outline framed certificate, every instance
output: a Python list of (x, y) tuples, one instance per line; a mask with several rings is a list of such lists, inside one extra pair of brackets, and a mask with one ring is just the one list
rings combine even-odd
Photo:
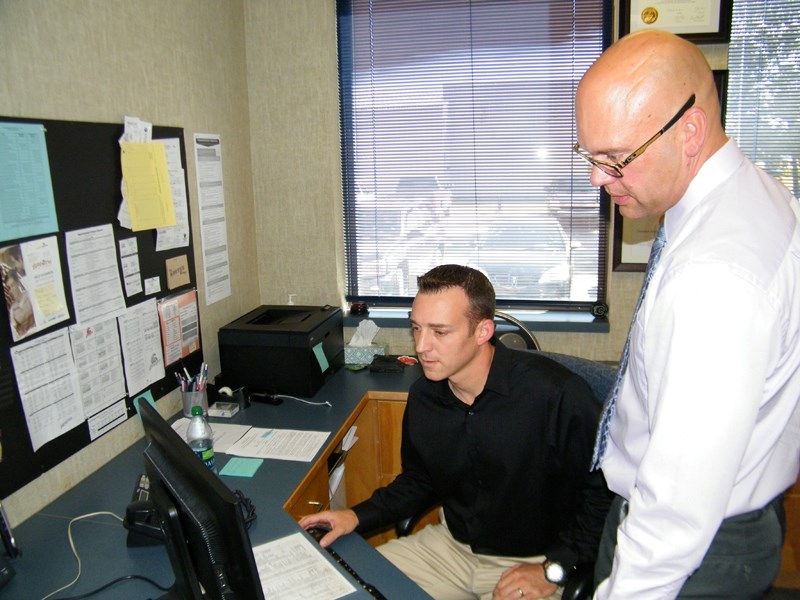
[(727, 43), (730, 39), (731, 16), (733, 0), (620, 0), (620, 20), (619, 27), (620, 37), (628, 33), (650, 28), (666, 30), (697, 43)]
[(614, 206), (614, 223), (613, 270), (617, 272), (626, 272), (645, 271), (651, 248), (657, 232), (659, 223), (659, 217), (649, 217), (641, 219), (626, 219), (620, 213), (618, 207)]

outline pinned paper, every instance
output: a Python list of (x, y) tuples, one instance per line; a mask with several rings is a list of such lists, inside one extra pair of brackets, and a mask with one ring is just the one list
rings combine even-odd
[(187, 255), (180, 255), (166, 260), (167, 284), (167, 288), (170, 290), (186, 285), (190, 284), (190, 278)]
[(163, 144), (146, 142), (142, 143), (120, 142), (121, 150), (121, 164), (123, 175), (124, 194), (130, 215), (132, 231), (138, 231), (176, 225), (176, 221), (167, 165), (166, 154)]

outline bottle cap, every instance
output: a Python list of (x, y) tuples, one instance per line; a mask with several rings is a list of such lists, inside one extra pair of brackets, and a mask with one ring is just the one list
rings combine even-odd
[(193, 416), (198, 415), (202, 415), (204, 414), (203, 407), (199, 405), (193, 405), (191, 409), (191, 415)]

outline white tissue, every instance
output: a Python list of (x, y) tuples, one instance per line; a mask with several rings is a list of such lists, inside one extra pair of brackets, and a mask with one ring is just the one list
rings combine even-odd
[(372, 321), (367, 319), (360, 322), (355, 332), (348, 345), (355, 347), (366, 347), (371, 345), (380, 328)]

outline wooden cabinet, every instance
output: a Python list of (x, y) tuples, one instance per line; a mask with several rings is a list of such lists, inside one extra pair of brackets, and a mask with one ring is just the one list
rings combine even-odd
[(327, 509), (329, 505), (329, 496), (327, 460), (317, 462), (307, 476), (296, 489), (284, 505), (284, 507), (295, 519)]
[[(349, 419), (333, 437), (319, 459), (283, 506), (295, 518), (323, 510), (329, 507), (329, 488), (328, 457), (338, 449), (342, 439), (352, 425), (356, 425), (358, 440), (345, 457), (345, 484), (347, 506), (351, 506), (369, 498), (375, 489), (391, 482), (401, 471), (400, 451), (402, 422), (407, 396), (405, 392), (369, 392), (363, 397)], [(367, 538), (368, 543), (377, 546), (395, 536), (394, 527), (390, 527)], [(438, 521), (438, 512), (434, 510), (422, 520), (419, 526)]]
[(361, 399), (358, 404), (339, 430), (335, 432), (317, 460), (307, 474), (284, 504), (284, 509), (296, 519), (328, 508), (330, 503), (329, 494), (329, 482), (328, 459), (341, 445), (341, 441), (350, 428), (370, 404), (369, 394)]
[[(401, 472), (401, 462), (400, 451), (402, 432), (402, 420), (406, 405), (407, 394), (376, 393), (369, 394), (369, 403), (357, 420), (359, 441), (348, 456), (346, 478), (348, 504), (352, 505), (369, 498), (376, 488), (387, 485)], [(390, 526), (384, 530), (376, 532), (366, 538), (371, 545), (377, 546), (395, 537), (394, 527)], [(432, 522), (438, 522), (438, 507), (424, 515), (415, 529), (416, 530)]]

